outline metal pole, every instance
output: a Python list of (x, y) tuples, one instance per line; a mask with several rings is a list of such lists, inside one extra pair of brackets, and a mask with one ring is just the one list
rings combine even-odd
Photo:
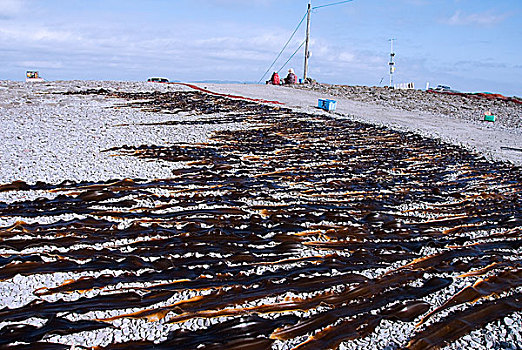
[(311, 8), (311, 0), (308, 5), (307, 16), (307, 23), (306, 38), (305, 47), (304, 68), (304, 72), (303, 79), (306, 83), (308, 67), (309, 49), (310, 26)]
[(389, 40), (391, 43), (390, 60), (389, 64), (390, 70), (390, 88), (393, 88), (393, 74), (395, 70), (395, 64), (393, 60), (395, 55), (395, 54), (393, 50), (393, 41), (397, 39), (391, 39)]

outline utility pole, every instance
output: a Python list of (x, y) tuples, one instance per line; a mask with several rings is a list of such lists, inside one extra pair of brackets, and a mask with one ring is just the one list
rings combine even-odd
[(306, 39), (305, 43), (304, 72), (303, 79), (306, 83), (308, 67), (309, 51), (309, 46), (310, 30), (311, 10), (311, 1), (309, 1), (308, 5), (307, 16), (307, 20)]
[(395, 54), (393, 50), (393, 43), (395, 39), (389, 39), (389, 40), (391, 43), (390, 60), (389, 64), (390, 72), (390, 87), (393, 87), (393, 74), (395, 70), (395, 65), (394, 58)]

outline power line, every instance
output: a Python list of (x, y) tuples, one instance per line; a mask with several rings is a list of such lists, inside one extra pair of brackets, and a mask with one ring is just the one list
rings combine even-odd
[(326, 7), (337, 5), (350, 2), (355, 1), (353, 0), (345, 0), (347, 1), (342, 1), (334, 3), (328, 4), (323, 5), (314, 7), (311, 9), (313, 10), (321, 8)]
[[(308, 10), (303, 16), (296, 28), (277, 56), (259, 80), (258, 83), (259, 84), (274, 65), (280, 57), (302, 24), (305, 18), (309, 15)], [(354, 1), (355, 0), (344, 0), (346, 1), (341, 1), (314, 7), (310, 10), (315, 10), (321, 8), (338, 5)], [(280, 69), (280, 72), (286, 65), (295, 55), (298, 51), (304, 44), (306, 41), (305, 39), (298, 48), (290, 57)]]
[(305, 44), (306, 41), (307, 40), (303, 41), (300, 45), (294, 52), (290, 57), (283, 65), (279, 70), (281, 72), (288, 62), (294, 57), (304, 44)]
[(288, 40), (275, 59), (263, 75), (258, 82), (258, 84), (260, 83), (273, 66), (279, 58), (288, 45), (292, 39), (303, 22), (305, 18), (307, 15), (307, 13), (305, 13), (297, 26), (292, 34)]

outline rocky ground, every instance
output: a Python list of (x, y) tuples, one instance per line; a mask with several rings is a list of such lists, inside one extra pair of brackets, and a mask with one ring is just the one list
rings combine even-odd
[[(374, 108), (375, 96), (360, 104), (349, 104), (365, 93), (343, 97), (339, 115), (326, 113), (313, 107), (317, 96), (301, 90), (262, 86), (205, 86), (212, 90), (281, 101), (286, 104), (263, 105), (196, 92), (184, 85), (109, 82), (57, 82), (38, 84), (0, 82), (0, 95), (3, 151), (0, 160), (0, 288), (0, 347), (60, 349), (99, 346), (103, 348), (220, 348), (383, 349), (443, 347), (450, 349), (519, 349), (522, 343), (522, 306), (520, 169), (508, 163), (489, 160), (456, 144), (449, 144), (418, 131), (432, 115), (425, 115), (416, 130), (389, 129), (390, 120), (400, 114), (409, 123), (414, 111)], [(506, 130), (520, 130), (515, 122), (485, 128), (502, 139)], [(453, 131), (473, 128), (476, 121), (455, 119)], [(381, 118), (377, 123), (360, 122), (364, 117)], [(340, 93), (329, 89), (328, 97)]]
[(357, 101), (366, 102), (408, 111), (433, 113), (474, 122), (482, 122), (485, 111), (489, 111), (497, 117), (495, 124), (507, 128), (513, 129), (522, 128), (522, 100), (517, 98), (520, 103), (498, 99), (490, 99), (482, 98), (471, 95), (463, 96), (419, 90), (393, 89), (382, 87), (354, 86), (321, 84), (294, 85), (295, 88), (309, 90), (326, 94), (332, 96), (347, 98)]

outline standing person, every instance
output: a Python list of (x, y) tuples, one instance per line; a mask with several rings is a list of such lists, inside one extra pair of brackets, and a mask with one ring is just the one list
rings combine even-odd
[(293, 69), (291, 67), (288, 71), (288, 74), (284, 80), (285, 84), (296, 84), (297, 82), (297, 77), (295, 74)]

